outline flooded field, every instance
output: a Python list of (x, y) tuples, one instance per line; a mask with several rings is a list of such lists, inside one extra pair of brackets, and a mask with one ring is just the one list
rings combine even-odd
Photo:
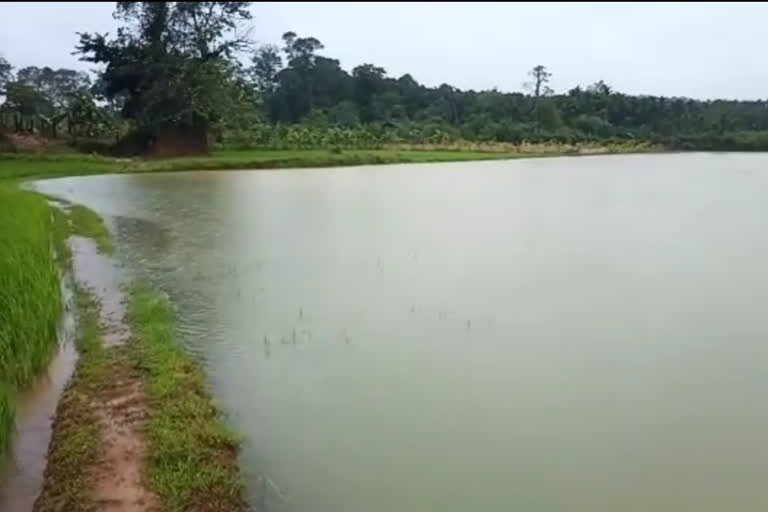
[(768, 324), (764, 310), (768, 300), (768, 229), (768, 155), (690, 154), (571, 158), (357, 168), (129, 175), (62, 179), (36, 183), (39, 190), (87, 205), (103, 215), (114, 234), (121, 271), (145, 278), (168, 293), (177, 306), (180, 339), (205, 368), (215, 400), (245, 440), (242, 460), (253, 505), (269, 511), (304, 512), (520, 510), (613, 512), (754, 510), (768, 506), (764, 482), (768, 472)]

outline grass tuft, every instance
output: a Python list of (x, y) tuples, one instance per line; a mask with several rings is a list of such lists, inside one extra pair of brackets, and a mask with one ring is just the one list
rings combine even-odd
[(92, 239), (96, 242), (99, 252), (109, 255), (114, 254), (114, 246), (109, 232), (100, 216), (88, 208), (81, 205), (72, 205), (69, 209), (70, 230), (72, 234), (87, 237)]
[(246, 509), (243, 497), (243, 488), (236, 461), (239, 439), (224, 426), (206, 391), (203, 373), (181, 350), (175, 342), (173, 312), (170, 302), (141, 284), (134, 284), (129, 287), (129, 321), (133, 334), (133, 345), (137, 364), (140, 369), (149, 403), (150, 419), (147, 428), (149, 458), (146, 473), (149, 485), (160, 497), (168, 511), (237, 511)]

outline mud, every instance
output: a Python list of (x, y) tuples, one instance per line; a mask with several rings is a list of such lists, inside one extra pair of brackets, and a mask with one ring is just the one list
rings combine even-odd
[(88, 472), (96, 512), (154, 512), (160, 510), (159, 501), (155, 495), (147, 490), (142, 481), (142, 470), (147, 452), (144, 437), (144, 429), (146, 421), (146, 399), (141, 384), (140, 376), (118, 352), (121, 345), (130, 339), (130, 329), (124, 320), (126, 311), (125, 298), (120, 286), (121, 275), (113, 260), (98, 253), (96, 246), (89, 238), (71, 237), (70, 244), (73, 255), (73, 268), (77, 281), (96, 296), (100, 304), (100, 319), (103, 330), (102, 339), (108, 353), (115, 351), (115, 356), (110, 358), (110, 383), (94, 397), (92, 404), (100, 424), (102, 452), (97, 463)]

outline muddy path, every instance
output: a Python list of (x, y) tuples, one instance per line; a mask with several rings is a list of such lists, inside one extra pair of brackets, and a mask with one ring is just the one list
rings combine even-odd
[[(120, 271), (109, 258), (99, 253), (94, 241), (73, 235), (70, 239), (74, 278), (77, 283), (80, 348), (82, 355), (75, 377), (69, 385), (57, 410), (49, 461), (40, 493), (32, 508), (8, 510), (67, 511), (86, 510), (100, 512), (152, 512), (161, 510), (158, 498), (144, 485), (143, 474), (147, 452), (144, 436), (147, 413), (146, 399), (140, 375), (125, 347), (130, 338), (130, 329), (125, 322), (125, 298), (120, 286)], [(72, 457), (69, 453), (85, 431), (96, 436), (82, 457)], [(64, 481), (72, 470), (80, 475), (75, 486), (68, 486)], [(72, 466), (67, 458), (74, 458), (76, 466)]]

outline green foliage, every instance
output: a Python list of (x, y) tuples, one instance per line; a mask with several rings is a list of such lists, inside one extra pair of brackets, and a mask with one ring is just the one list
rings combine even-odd
[(101, 34), (81, 34), (77, 50), (84, 60), (107, 66), (100, 76), (104, 96), (108, 99), (122, 98), (122, 116), (135, 122), (139, 133), (149, 136), (162, 132), (206, 134), (211, 126), (232, 110), (232, 103), (244, 99), (238, 92), (238, 68), (231, 55), (244, 47), (247, 41), (236, 35), (240, 22), (251, 18), (247, 2), (118, 2), (114, 16), (123, 22), (116, 37), (111, 39)]
[(536, 120), (540, 126), (546, 130), (554, 131), (562, 127), (563, 123), (559, 112), (554, 102), (546, 99), (543, 99), (535, 104), (535, 112)]
[(572, 121), (572, 126), (576, 129), (587, 135), (603, 138), (615, 135), (615, 129), (611, 123), (597, 116), (593, 116), (584, 114), (580, 114)]
[(261, 93), (265, 95), (271, 94), (275, 89), (277, 82), (277, 74), (282, 66), (282, 60), (280, 56), (278, 47), (274, 45), (264, 45), (258, 49), (256, 53), (252, 56), (252, 66), (249, 71), (256, 89)]
[(4, 455), (9, 441), (9, 435), (12, 431), (14, 422), (14, 415), (15, 411), (14, 404), (14, 391), (8, 383), (0, 382), (0, 456)]
[(114, 250), (114, 246), (109, 232), (100, 216), (88, 208), (81, 205), (71, 205), (68, 209), (68, 213), (70, 224), (70, 230), (72, 234), (90, 238), (96, 243), (99, 252), (109, 255), (113, 254)]
[(90, 85), (90, 78), (85, 72), (62, 68), (57, 70), (46, 67), (41, 68), (30, 66), (19, 70), (16, 75), (16, 81), (38, 92), (56, 111), (62, 111), (68, 106), (74, 93), (82, 89), (87, 89)]
[(7, 100), (0, 110), (0, 120), (20, 131), (39, 131), (31, 117), (55, 133), (62, 114), (66, 115), (69, 133), (75, 138), (118, 138), (129, 130), (148, 146), (163, 131), (204, 141), (210, 140), (223, 147), (302, 148), (376, 148), (391, 144), (452, 144), (457, 141), (513, 143), (564, 144), (618, 140), (630, 142), (639, 140), (681, 149), (768, 149), (755, 133), (768, 132), (768, 101), (703, 101), (677, 97), (635, 96), (619, 93), (602, 80), (556, 95), (551, 88), (552, 72), (542, 64), (530, 70), (529, 93), (463, 90), (445, 84), (428, 88), (408, 74), (390, 78), (384, 69), (369, 62), (345, 71), (338, 60), (321, 54), (325, 45), (314, 37), (286, 31), (280, 45), (262, 45), (250, 53), (247, 68), (232, 56), (237, 50), (250, 50), (249, 40), (239, 36), (242, 23), (251, 19), (247, 2), (118, 2), (115, 15), (123, 24), (114, 38), (99, 34), (81, 34), (77, 50), (84, 60), (105, 65), (89, 91), (84, 87), (89, 80), (82, 73), (46, 68), (22, 68), (14, 79), (11, 65), (0, 59), (0, 87), (7, 83)]
[(9, 62), (4, 58), (0, 55), (0, 95), (5, 94), (5, 88), (7, 83), (12, 80), (13, 76), (13, 68)]
[[(349, 73), (340, 68), (337, 60), (315, 54), (323, 45), (314, 38), (301, 38), (289, 31), (284, 37), (287, 66), (276, 72), (279, 62), (272, 58), (269, 76), (274, 78), (262, 100), (264, 114), (275, 125), (270, 134), (263, 126), (253, 126), (252, 142), (260, 141), (263, 147), (312, 147), (319, 140), (334, 139), (329, 131), (335, 128), (356, 129), (355, 137), (343, 136), (367, 147), (393, 142), (414, 144), (456, 140), (523, 143), (567, 143), (597, 141), (615, 138), (630, 141), (639, 139), (676, 147), (699, 146), (710, 140), (721, 148), (755, 147), (751, 136), (750, 141), (722, 138), (724, 134), (734, 132), (768, 131), (768, 101), (699, 101), (690, 99), (627, 95), (618, 93), (601, 80), (585, 88), (578, 87), (565, 94), (554, 94), (549, 85), (553, 73), (541, 64), (530, 71), (531, 82), (524, 84), (531, 94), (462, 90), (443, 84), (435, 88), (421, 85), (410, 75), (393, 78), (387, 76), (385, 70), (372, 64), (359, 65)], [(295, 131), (286, 131), (284, 124), (305, 126), (320, 132), (309, 137), (297, 126)], [(294, 48), (296, 41), (309, 41), (300, 55)], [(372, 142), (366, 135), (372, 132), (377, 134)], [(720, 134), (719, 140), (710, 139), (710, 134)], [(257, 81), (260, 90), (266, 89)]]

